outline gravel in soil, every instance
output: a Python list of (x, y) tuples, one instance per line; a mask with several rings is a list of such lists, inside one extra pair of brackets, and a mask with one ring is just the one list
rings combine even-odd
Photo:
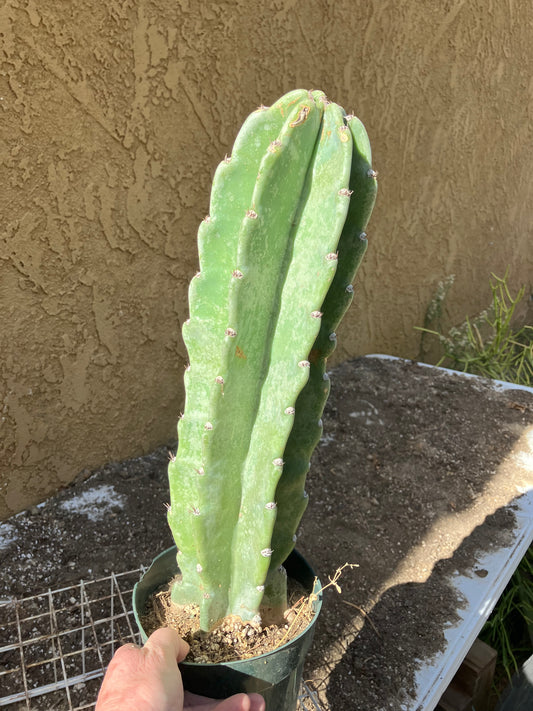
[[(457, 572), (483, 576), (478, 560), (484, 551), (509, 543), (515, 523), (512, 502), (533, 481), (531, 444), (525, 442), (524, 432), (533, 425), (533, 394), (521, 391), (495, 392), (486, 381), (470, 380), (408, 362), (362, 358), (341, 365), (331, 372), (332, 393), (324, 414), (324, 435), (314, 455), (307, 488), (311, 501), (301, 525), (297, 546), (313, 566), (324, 584), (345, 562), (356, 564), (342, 573), (340, 596), (331, 586), (326, 592), (305, 674), (319, 692), (322, 708), (335, 710), (402, 709), (408, 704), (420, 659), (428, 659), (445, 648), (444, 629), (456, 622), (461, 603), (450, 582)], [(0, 598), (18, 597), (148, 565), (154, 556), (172, 544), (164, 515), (168, 494), (166, 472), (169, 444), (144, 457), (108, 464), (95, 472), (83, 471), (74, 484), (49, 500), (0, 524)]]
[(175, 579), (148, 599), (146, 612), (141, 617), (142, 626), (148, 636), (159, 627), (170, 627), (176, 630), (191, 648), (185, 662), (212, 663), (240, 660), (268, 653), (292, 640), (304, 631), (314, 617), (313, 600), (297, 582), (288, 580), (289, 607), (281, 620), (279, 615), (274, 623), (262, 625), (252, 622), (243, 622), (240, 617), (228, 617), (208, 633), (200, 632), (199, 611), (198, 605), (175, 605), (171, 599), (171, 589)]

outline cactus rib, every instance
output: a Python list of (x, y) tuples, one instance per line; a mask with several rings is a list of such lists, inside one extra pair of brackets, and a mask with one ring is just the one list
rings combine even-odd
[(311, 455), (322, 434), (322, 413), (329, 394), (330, 384), (326, 372), (326, 362), (336, 346), (336, 339), (331, 338), (353, 298), (352, 282), (367, 248), (366, 228), (376, 199), (377, 187), (376, 175), (372, 168), (371, 148), (366, 131), (361, 121), (352, 115), (345, 118), (353, 141), (352, 161), (349, 188), (352, 195), (345, 224), (338, 245), (338, 266), (333, 281), (322, 306), (321, 328), (310, 353), (310, 378), (298, 398), (295, 408), (295, 422), (284, 452), (285, 467), (276, 492), (278, 512), (271, 545), (276, 552), (271, 561), (271, 570), (275, 570), (287, 557), (294, 547), (296, 530), (307, 505), (304, 486), (310, 463)]

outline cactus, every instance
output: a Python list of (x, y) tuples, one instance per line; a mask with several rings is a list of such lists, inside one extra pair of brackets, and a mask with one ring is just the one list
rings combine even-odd
[(322, 92), (298, 90), (284, 96), (270, 108), (261, 107), (247, 118), (237, 137), (231, 156), (220, 164), (214, 176), (209, 215), (203, 220), (198, 235), (200, 270), (189, 285), (190, 316), (182, 328), (190, 362), (185, 374), (186, 405), (178, 426), (179, 450), (169, 465), (171, 503), (167, 518), (176, 543), (182, 579), (173, 586), (172, 599), (178, 603), (199, 605), (201, 629), (207, 630), (227, 615), (238, 615), (244, 620), (259, 620), (260, 608), (275, 616), (286, 607), (286, 579), (281, 565), (294, 546), (295, 533), (306, 504), (304, 485), (311, 454), (321, 434), (320, 417), (329, 391), (324, 364), (335, 346), (335, 330), (352, 297), (351, 282), (366, 246), (364, 231), (375, 200), (376, 180), (372, 170), (369, 144), (363, 125), (325, 97)]

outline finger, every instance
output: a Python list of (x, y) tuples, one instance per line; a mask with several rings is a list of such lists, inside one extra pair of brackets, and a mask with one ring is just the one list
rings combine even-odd
[(215, 707), (213, 711), (265, 711), (265, 701), (261, 695), (253, 693), (255, 694), (237, 694), (221, 702)]
[(133, 643), (128, 643), (119, 647), (116, 651), (110, 663), (110, 669), (123, 664), (128, 665), (138, 659), (140, 654), (142, 658), (141, 647)]
[(245, 694), (239, 694), (218, 702), (214, 701), (212, 706), (210, 705), (200, 707), (199, 711), (205, 710), (206, 711), (250, 711), (250, 702), (248, 696)]
[(157, 629), (148, 639), (143, 648), (150, 651), (157, 650), (161, 652), (164, 657), (170, 657), (177, 662), (181, 662), (186, 656), (189, 650), (189, 646), (178, 634), (175, 630), (167, 627)]
[(264, 698), (259, 694), (254, 693), (249, 695), (250, 701), (250, 711), (265, 711), (266, 705)]
[(196, 695), (189, 692), (185, 692), (185, 711), (190, 711), (193, 709), (200, 711), (265, 711), (265, 702), (262, 696), (256, 693), (248, 695), (243, 693), (232, 696), (225, 700), (219, 701)]
[(214, 707), (213, 711), (264, 711), (265, 707), (264, 699), (259, 694), (253, 694), (249, 695), (245, 694), (238, 694), (220, 702)]

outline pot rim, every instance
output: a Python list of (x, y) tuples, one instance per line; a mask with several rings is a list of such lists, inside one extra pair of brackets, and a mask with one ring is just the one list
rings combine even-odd
[[(218, 665), (224, 665), (233, 667), (248, 663), (252, 660), (259, 660), (263, 658), (267, 658), (295, 644), (312, 629), (316, 622), (322, 606), (323, 596), (323, 589), (319, 579), (304, 556), (294, 548), (286, 560), (294, 556), (306, 565), (311, 573), (314, 577), (313, 587), (309, 595), (315, 595), (316, 599), (312, 603), (314, 615), (303, 631), (285, 643), (270, 651), (242, 659), (218, 662), (189, 662), (183, 661), (179, 663), (179, 667), (183, 666), (199, 668), (202, 667), (212, 667)], [(139, 584), (158, 559), (177, 550), (177, 546), (173, 545), (156, 556), (141, 578), (134, 586), (132, 596), (132, 603), (135, 620), (140, 631), (146, 634), (140, 622), (140, 618), (135, 602), (136, 592)]]

